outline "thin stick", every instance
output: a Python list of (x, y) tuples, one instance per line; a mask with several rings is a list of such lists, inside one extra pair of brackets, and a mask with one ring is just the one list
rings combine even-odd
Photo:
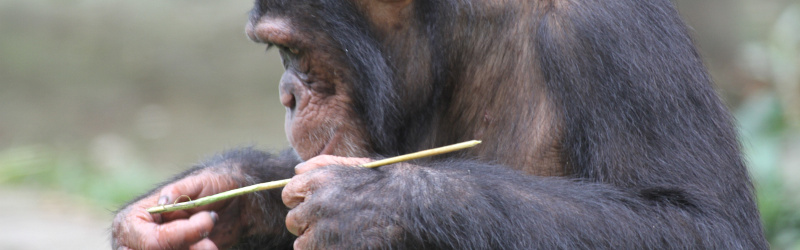
[[(148, 208), (147, 211), (152, 214), (168, 212), (193, 208), (242, 195), (259, 191), (283, 187), (288, 183), (290, 179), (267, 182), (231, 190), (195, 200), (173, 204), (164, 205)], [(481, 143), (479, 140), (474, 140), (456, 144), (417, 152), (375, 161), (359, 165), (360, 167), (373, 168), (386, 165), (415, 159), (437, 155), (472, 147)]]

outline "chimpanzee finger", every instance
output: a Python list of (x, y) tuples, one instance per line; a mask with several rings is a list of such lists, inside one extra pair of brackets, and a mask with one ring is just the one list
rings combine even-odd
[(331, 172), (320, 169), (304, 174), (295, 176), (284, 189), (282, 193), (284, 204), (293, 209), (288, 212), (285, 222), (288, 231), (295, 235), (302, 236), (313, 222), (317, 219), (315, 215), (308, 210), (314, 208), (313, 204), (304, 203), (305, 199), (313, 194), (317, 187), (319, 187), (330, 180), (332, 176)]
[(357, 166), (372, 161), (368, 158), (360, 158), (342, 157), (330, 155), (319, 155), (299, 164), (295, 168), (295, 173), (299, 175), (318, 168), (325, 166), (332, 165), (353, 166)]
[(177, 210), (179, 211), (167, 212), (159, 214), (155, 214), (161, 216), (161, 223), (165, 223), (181, 219), (186, 219), (192, 216), (192, 213), (190, 213), (186, 210)]
[(204, 187), (202, 179), (200, 178), (189, 177), (169, 185), (163, 187), (160, 192), (159, 202), (158, 200), (159, 205), (169, 204), (182, 201), (188, 201), (188, 199), (195, 199), (199, 197)]
[(313, 228), (309, 228), (301, 235), (296, 238), (293, 244), (293, 249), (297, 250), (306, 249), (310, 249), (311, 241), (311, 240), (314, 236), (314, 230)]
[[(154, 217), (158, 216), (158, 220), (156, 222), (160, 223), (164, 223), (176, 220), (182, 219), (186, 219), (192, 216), (193, 212), (188, 210), (177, 210), (179, 211), (165, 212), (166, 213), (153, 214)], [(173, 200), (169, 200), (169, 196), (173, 194), (169, 194), (161, 196), (157, 205), (173, 204), (181, 202), (190, 201), (186, 196), (180, 196), (176, 198), (178, 199)], [(161, 202), (166, 200), (169, 202)], [(161, 193), (164, 193), (163, 189)]]
[[(195, 175), (191, 175), (179, 181), (166, 186), (161, 189), (158, 202), (161, 205), (187, 201), (230, 190), (239, 187), (236, 181), (229, 177), (223, 174), (212, 172), (202, 172)], [(186, 210), (183, 212), (168, 213), (164, 215), (165, 217), (164, 221), (168, 221), (171, 219), (179, 219), (186, 218), (192, 214), (205, 210), (215, 210), (223, 206), (226, 202), (217, 202), (211, 204)]]
[(309, 222), (311, 215), (307, 213), (307, 206), (298, 206), (298, 207), (289, 211), (287, 215), (285, 223), (288, 231), (294, 235), (299, 236), (303, 235), (307, 230), (309, 226)]
[(178, 220), (156, 226), (155, 230), (151, 230), (146, 233), (149, 235), (143, 235), (141, 245), (133, 248), (154, 249), (184, 249), (208, 237), (218, 217), (217, 213), (211, 212), (201, 212), (192, 216), (186, 220)]
[(282, 192), (282, 199), (285, 205), (290, 208), (293, 208), (305, 200), (305, 198), (312, 194), (317, 187), (329, 181), (331, 177), (331, 173), (326, 171), (313, 171), (311, 172), (294, 176), (284, 188)]
[(217, 245), (211, 240), (207, 238), (205, 238), (200, 241), (189, 247), (190, 250), (215, 250), (219, 249)]
[(288, 184), (283, 188), (281, 197), (283, 202), (287, 207), (292, 208), (296, 207), (299, 204), (304, 201), (306, 196), (310, 194), (311, 191), (310, 186), (311, 176), (306, 174), (301, 175), (297, 175), (291, 178)]

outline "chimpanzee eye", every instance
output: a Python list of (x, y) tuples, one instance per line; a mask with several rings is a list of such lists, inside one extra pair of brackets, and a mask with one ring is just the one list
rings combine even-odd
[(294, 61), (297, 61), (300, 53), (299, 49), (275, 44), (274, 46), (278, 48), (284, 65), (284, 68), (287, 68), (291, 66), (290, 64), (297, 63)]
[(293, 56), (297, 56), (299, 53), (299, 49), (282, 45), (276, 45), (278, 44), (274, 45), (281, 51), (283, 51), (292, 55)]
[(291, 61), (291, 59), (289, 55), (283, 50), (282, 49), (278, 51), (281, 59), (281, 61), (284, 67), (284, 69), (288, 69), (290, 65)]

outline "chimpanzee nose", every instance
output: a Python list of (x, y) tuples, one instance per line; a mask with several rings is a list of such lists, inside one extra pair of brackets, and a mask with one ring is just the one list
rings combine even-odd
[(280, 95), (280, 100), (283, 105), (289, 109), (293, 111), (296, 106), (297, 99), (296, 94), (295, 84), (298, 80), (295, 76), (287, 71), (283, 75), (280, 81), (279, 91)]

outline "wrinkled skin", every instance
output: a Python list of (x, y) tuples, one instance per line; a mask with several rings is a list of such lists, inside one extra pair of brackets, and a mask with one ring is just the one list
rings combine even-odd
[(285, 130), (290, 143), (301, 158), (308, 159), (317, 155), (367, 155), (364, 126), (360, 124), (358, 117), (351, 108), (350, 85), (346, 84), (342, 74), (346, 71), (334, 65), (340, 64), (329, 51), (324, 50), (325, 44), (306, 44), (312, 42), (302, 38), (299, 32), (295, 31), (289, 20), (267, 20), (254, 27), (251, 23), (247, 28), (247, 34), (252, 40), (267, 43), (278, 47), (285, 70), (279, 85), (280, 101), (286, 108)]
[[(238, 184), (228, 175), (218, 174), (212, 171), (202, 171), (165, 186), (157, 193), (140, 200), (119, 212), (114, 221), (113, 229), (114, 245), (120, 249), (213, 249), (222, 248), (233, 245), (240, 236), (237, 220), (240, 212), (238, 199), (227, 200), (192, 209), (160, 214), (147, 214), (146, 209), (154, 206), (186, 200), (187, 195), (191, 200), (236, 188)], [(133, 241), (124, 241), (128, 239), (136, 239)]]
[[(304, 203), (306, 199), (315, 194), (317, 187), (324, 186), (333, 179), (336, 179), (335, 173), (327, 172), (323, 170), (316, 170), (322, 167), (333, 165), (348, 166), (356, 166), (371, 161), (366, 158), (344, 158), (324, 155), (313, 158), (306, 162), (296, 167), (296, 175), (284, 189), (282, 193), (282, 201), (290, 208), (292, 208), (288, 214), (286, 220), (287, 229), (293, 234), (299, 236), (294, 243), (294, 249), (309, 249), (309, 239), (314, 237), (313, 232), (318, 224), (314, 219), (316, 219), (309, 210), (316, 208), (314, 204)], [(325, 207), (324, 203), (315, 205)]]

